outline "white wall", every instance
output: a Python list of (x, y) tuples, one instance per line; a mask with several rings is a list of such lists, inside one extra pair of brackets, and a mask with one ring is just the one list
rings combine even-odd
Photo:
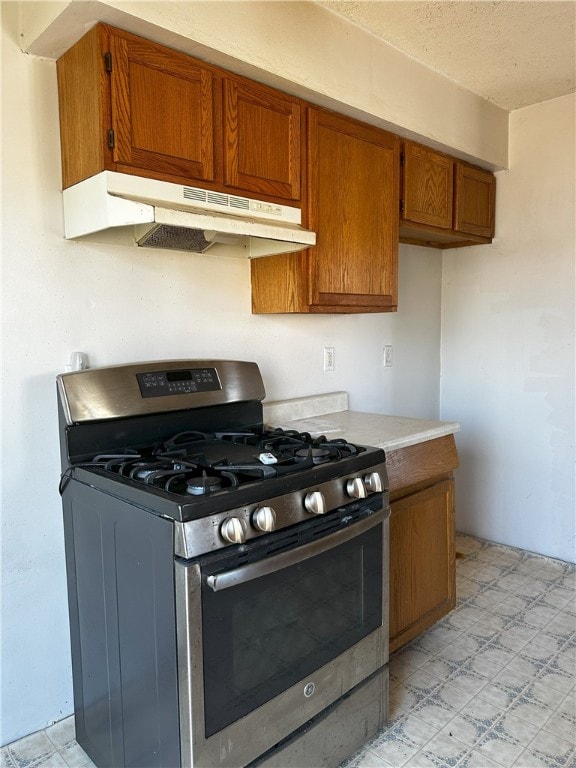
[(461, 467), (457, 474), (457, 526), (460, 531), (575, 562), (574, 430), (575, 380), (574, 340), (575, 336), (575, 95), (571, 95), (519, 110), (510, 115), (510, 170), (497, 174), (497, 236), (492, 246), (447, 252), (444, 256), (443, 285), (441, 417), (461, 421), (462, 430), (458, 437)]
[[(400, 260), (400, 310), (396, 314), (315, 317), (250, 315), (249, 264), (244, 261), (67, 242), (62, 239), (59, 147), (55, 65), (20, 52), (17, 3), (2, 3), (2, 28), (3, 340), (2, 659), (2, 745), (69, 715), (73, 709), (60, 500), (58, 494), (59, 465), (55, 381), (74, 349), (87, 352), (92, 365), (177, 357), (235, 357), (259, 362), (270, 400), (347, 389), (353, 409), (434, 418), (438, 416), (441, 271), (441, 254), (421, 248), (402, 246)], [(336, 347), (336, 372), (322, 372), (322, 346)], [(381, 367), (383, 344), (394, 344), (394, 366), (388, 370)]]

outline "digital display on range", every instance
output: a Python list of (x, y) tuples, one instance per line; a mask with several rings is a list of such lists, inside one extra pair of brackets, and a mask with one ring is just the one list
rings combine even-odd
[(184, 381), (189, 381), (193, 380), (192, 371), (188, 370), (182, 371), (170, 371), (166, 372), (166, 377), (167, 381), (171, 382)]
[(221, 385), (215, 368), (200, 368), (198, 369), (190, 369), (150, 372), (137, 374), (140, 390), (143, 397), (153, 397), (221, 390)]

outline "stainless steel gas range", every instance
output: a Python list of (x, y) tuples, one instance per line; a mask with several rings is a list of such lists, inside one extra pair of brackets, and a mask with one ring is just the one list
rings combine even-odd
[(256, 363), (215, 360), (176, 360), (92, 369), (58, 376), (63, 503), (77, 740), (98, 766), (225, 768), (248, 766), (336, 766), (383, 725), (387, 716), (388, 674), (388, 483), (383, 450), (263, 426), (262, 403), (266, 392)]

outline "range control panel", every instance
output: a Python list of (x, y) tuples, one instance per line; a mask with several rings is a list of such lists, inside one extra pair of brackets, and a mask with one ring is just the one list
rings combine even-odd
[(188, 369), (164, 371), (154, 371), (143, 373), (136, 373), (142, 397), (153, 397), (201, 392), (216, 391), (222, 388), (217, 372), (215, 368), (200, 368), (196, 369)]

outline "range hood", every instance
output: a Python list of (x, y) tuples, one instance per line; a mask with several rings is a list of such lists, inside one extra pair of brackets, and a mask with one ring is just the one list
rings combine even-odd
[(242, 258), (255, 258), (301, 250), (316, 244), (316, 234), (300, 226), (301, 212), (297, 208), (111, 171), (104, 171), (63, 190), (65, 235), (67, 239), (88, 239), (92, 241), (181, 250)]

